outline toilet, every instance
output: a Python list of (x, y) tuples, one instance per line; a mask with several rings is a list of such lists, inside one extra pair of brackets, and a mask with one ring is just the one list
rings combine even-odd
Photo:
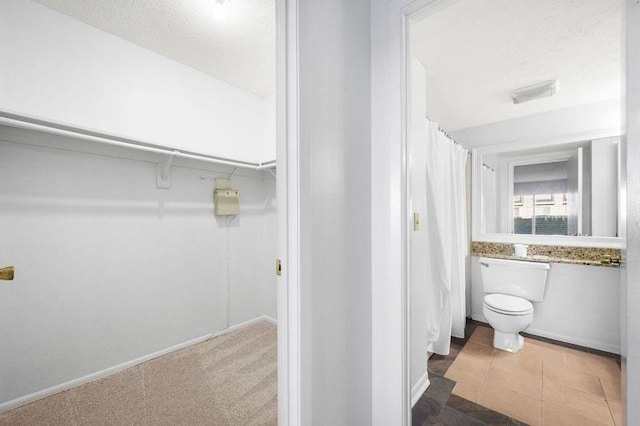
[(485, 293), (483, 304), (483, 315), (494, 330), (493, 344), (495, 348), (510, 352), (516, 353), (522, 348), (524, 340), (519, 333), (527, 329), (533, 321), (534, 315), (534, 307), (532, 302), (543, 302), (548, 272), (551, 266), (547, 263), (543, 263), (487, 258), (479, 258), (483, 289)]

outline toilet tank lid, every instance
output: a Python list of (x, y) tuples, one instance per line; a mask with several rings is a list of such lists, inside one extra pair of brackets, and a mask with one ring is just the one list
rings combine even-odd
[(523, 261), (502, 259), (482, 257), (479, 259), (479, 263), (483, 266), (499, 265), (508, 266), (515, 266), (523, 268), (536, 269), (542, 269), (549, 270), (550, 268), (549, 263), (538, 262), (530, 261)]

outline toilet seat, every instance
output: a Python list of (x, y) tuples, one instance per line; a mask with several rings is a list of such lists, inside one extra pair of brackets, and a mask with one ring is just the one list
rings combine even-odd
[(520, 297), (501, 294), (489, 294), (484, 297), (484, 303), (487, 308), (494, 312), (506, 315), (517, 316), (526, 315), (533, 312), (533, 305), (527, 300)]

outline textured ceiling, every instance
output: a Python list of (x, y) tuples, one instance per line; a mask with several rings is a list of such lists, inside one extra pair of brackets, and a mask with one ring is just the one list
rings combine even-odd
[[(491, 123), (508, 119), (620, 97), (621, 49), (621, 0), (461, 0), (415, 24), (411, 36), (413, 53), (427, 68), (427, 113), (449, 131)], [(515, 105), (511, 101), (509, 92), (517, 88), (556, 78), (559, 83), (558, 93), (552, 97)]]
[(263, 97), (271, 95), (275, 89), (275, 15), (274, 0), (228, 0), (221, 6), (213, 0), (32, 0), (114, 35)]

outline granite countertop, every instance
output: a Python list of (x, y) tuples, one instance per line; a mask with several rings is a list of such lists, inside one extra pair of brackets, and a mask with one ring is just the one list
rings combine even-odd
[(558, 263), (608, 267), (618, 267), (620, 263), (603, 263), (600, 259), (607, 258), (616, 258), (620, 259), (621, 254), (619, 249), (591, 247), (580, 247), (537, 245), (532, 244), (528, 245), (528, 257), (519, 257), (514, 255), (514, 245), (506, 243), (483, 242), (473, 241), (471, 245), (471, 255), (481, 257), (515, 260), (546, 263)]

